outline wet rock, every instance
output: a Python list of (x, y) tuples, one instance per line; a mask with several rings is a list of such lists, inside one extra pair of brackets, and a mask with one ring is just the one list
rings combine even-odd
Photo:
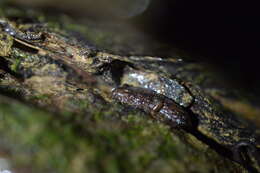
[[(82, 172), (82, 170), (89, 172), (156, 172), (161, 171), (166, 173), (177, 170), (181, 172), (229, 172), (233, 171), (243, 172), (248, 165), (238, 164), (212, 146), (208, 141), (213, 141), (221, 147), (239, 142), (240, 138), (236, 140), (231, 136), (256, 139), (248, 135), (242, 134), (240, 130), (232, 130), (232, 126), (237, 124), (254, 134), (255, 127), (248, 129), (247, 125), (253, 124), (242, 118), (226, 106), (218, 97), (213, 97), (212, 90), (229, 91), (228, 87), (222, 89), (212, 81), (214, 74), (206, 71), (202, 64), (191, 62), (178, 58), (165, 58), (145, 56), (129, 56), (128, 48), (124, 49), (124, 54), (115, 54), (86, 44), (88, 40), (84, 43), (65, 29), (70, 24), (68, 20), (56, 16), (56, 22), (52, 23), (46, 16), (38, 13), (27, 13), (19, 9), (5, 8), (6, 22), (17, 23), (9, 26), (18, 33), (27, 31), (18, 29), (30, 26), (33, 31), (43, 36), (37, 40), (15, 35), (11, 36), (6, 32), (0, 32), (0, 39), (7, 35), (13, 42), (1, 42), (4, 52), (1, 56), (2, 62), (0, 67), (3, 72), (0, 81), (0, 114), (1, 118), (0, 137), (7, 142), (0, 145), (0, 151), (4, 149), (8, 151), (15, 167), (38, 172)], [(140, 109), (133, 109), (128, 106), (119, 104), (111, 97), (113, 89), (125, 84), (154, 91), (159, 95), (163, 95), (196, 118), (197, 125), (189, 131), (171, 129), (164, 124), (154, 121)], [(98, 36), (98, 30), (89, 30), (88, 26), (79, 26), (87, 35)], [(38, 24), (45, 24), (35, 29), (36, 25), (26, 23), (21, 20), (29, 17)], [(198, 135), (196, 131), (210, 139), (205, 140)], [(113, 36), (105, 36), (112, 40)], [(19, 95), (19, 100), (15, 97)]]

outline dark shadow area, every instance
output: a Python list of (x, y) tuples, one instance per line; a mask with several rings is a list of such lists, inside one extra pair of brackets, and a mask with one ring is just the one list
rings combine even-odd
[[(226, 148), (219, 144), (213, 140), (204, 135), (197, 130), (192, 129), (194, 130), (190, 131), (192, 130), (188, 131), (188, 132), (195, 136), (196, 138), (206, 144), (211, 148), (221, 155), (227, 158), (240, 164), (241, 165), (250, 172), (253, 173), (257, 173), (258, 171), (248, 162), (244, 162), (242, 161), (240, 162), (236, 160), (235, 159), (233, 156), (233, 151), (231, 151), (231, 149)], [(248, 156), (247, 154), (246, 152), (246, 156)]]
[(9, 68), (9, 62), (5, 59), (2, 57), (0, 57), (0, 70), (2, 70), (7, 73), (8, 73), (17, 80), (21, 82), (23, 81), (23, 76), (22, 76), (19, 74), (15, 72)]
[[(199, 122), (197, 118), (199, 116), (189, 111), (188, 110), (192, 122), (192, 126), (184, 129), (187, 132), (191, 134), (214, 150), (219, 154), (226, 158), (227, 158), (240, 164), (241, 165), (250, 172), (252, 173), (256, 173), (258, 172), (255, 167), (254, 167), (250, 161), (249, 155), (250, 150), (235, 150), (234, 148), (238, 147), (236, 146), (238, 145), (228, 147), (220, 144), (215, 141), (207, 136), (201, 133), (198, 129)], [(254, 156), (253, 156), (255, 159), (259, 159), (259, 153), (257, 150)], [(237, 156), (241, 156), (242, 154), (246, 157), (245, 160), (244, 160), (239, 157), (238, 159)], [(247, 143), (245, 147), (249, 146)], [(254, 147), (253, 145), (249, 145), (251, 146), (249, 147)], [(254, 151), (255, 148), (253, 148)]]
[(104, 76), (104, 73), (109, 73), (105, 75), (111, 75), (111, 77), (115, 83), (116, 85), (120, 85), (121, 83), (121, 78), (123, 77), (124, 71), (127, 66), (134, 68), (135, 68), (132, 64), (124, 61), (116, 60), (114, 60), (110, 63), (105, 63), (104, 65), (100, 66), (100, 72), (97, 73), (97, 75), (101, 75), (102, 73)]
[(208, 62), (215, 66), (221, 72), (233, 83), (242, 87), (248, 90), (256, 90), (260, 86), (259, 73), (259, 62), (260, 28), (258, 24), (260, 13), (256, 2), (246, 1), (241, 2), (237, 1), (233, 1), (215, 0), (211, 1), (201, 0), (196, 1), (180, 0), (167, 0), (161, 1), (157, 0), (153, 0), (148, 10), (140, 16), (135, 17), (132, 21), (137, 27), (154, 38), (180, 48), (189, 53), (195, 60)]

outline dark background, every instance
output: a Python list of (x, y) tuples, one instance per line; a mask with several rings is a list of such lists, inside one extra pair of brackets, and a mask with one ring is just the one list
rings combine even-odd
[(260, 30), (259, 23), (259, 7), (257, 3), (246, 1), (241, 2), (237, 1), (209, 0), (198, 0), (194, 1), (182, 0), (152, 0), (152, 4), (141, 16), (137, 16), (132, 20), (136, 27), (148, 33), (153, 37), (159, 40), (170, 44), (177, 45), (185, 50), (194, 54), (196, 59), (208, 62), (212, 64), (224, 74), (232, 83), (237, 84), (245, 89), (260, 93), (258, 89), (260, 87), (259, 68), (259, 34)]

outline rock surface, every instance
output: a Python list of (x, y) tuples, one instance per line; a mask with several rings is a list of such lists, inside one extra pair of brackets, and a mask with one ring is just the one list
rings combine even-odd
[[(186, 60), (179, 57), (173, 58), (164, 58), (152, 56), (155, 46), (159, 52), (163, 46), (156, 42), (151, 47), (138, 43), (139, 33), (131, 30), (130, 36), (126, 31), (121, 35), (109, 28), (114, 26), (108, 25), (107, 30), (100, 29), (100, 24), (96, 24), (90, 21), (87, 25), (77, 25), (69, 18), (62, 15), (52, 16), (31, 10), (22, 10), (9, 6), (3, 6), (0, 10), (2, 25), (0, 25), (0, 117), (0, 157), (9, 160), (13, 172), (105, 172), (109, 173), (120, 172), (160, 172), (164, 173), (173, 172), (246, 172), (245, 168), (224, 156), (217, 150), (184, 130), (177, 130), (154, 120), (141, 110), (117, 103), (111, 96), (112, 89), (125, 84), (156, 90), (161, 94), (172, 99), (183, 107), (191, 107), (194, 101), (198, 106), (190, 110), (200, 114), (224, 115), (229, 114), (241, 121), (243, 125), (253, 127), (249, 131), (254, 131), (260, 123), (259, 117), (260, 109), (255, 103), (257, 98), (244, 96), (242, 91), (231, 87), (219, 76), (210, 70), (206, 64)], [(149, 56), (133, 56), (138, 52), (148, 53), (151, 49)], [(16, 35), (6, 32), (6, 28), (15, 29)], [(206, 133), (211, 124), (205, 124), (201, 127)], [(215, 133), (209, 137), (216, 139), (224, 134)], [(133, 78), (133, 74), (138, 74), (137, 78)]]

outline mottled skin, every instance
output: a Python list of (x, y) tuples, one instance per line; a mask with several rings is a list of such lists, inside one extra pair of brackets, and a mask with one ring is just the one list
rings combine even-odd
[(151, 114), (152, 117), (162, 122), (169, 124), (171, 127), (180, 128), (190, 127), (191, 125), (191, 121), (189, 115), (182, 107), (177, 104), (172, 100), (162, 95), (156, 94), (154, 91), (137, 87), (123, 86), (124, 87), (117, 88), (113, 90), (112, 95), (113, 93), (113, 98), (117, 100), (122, 103), (130, 105), (140, 109), (146, 112), (147, 113)]
[(22, 32), (18, 30), (9, 23), (6, 21), (2, 19), (0, 19), (0, 26), (2, 27), (3, 31), (17, 39), (27, 41), (35, 41), (42, 40), (42, 38), (43, 38), (41, 33), (25, 32), (27, 33)]
[[(132, 86), (125, 85), (122, 87), (117, 88), (112, 91), (113, 98), (121, 103), (129, 105), (142, 110), (149, 114), (154, 118), (162, 122), (166, 122), (170, 127), (186, 129), (194, 135), (193, 131), (197, 131), (201, 134), (211, 139), (221, 146), (231, 152), (231, 156), (228, 157), (246, 167), (252, 172), (258, 172), (260, 159), (259, 152), (257, 146), (257, 140), (253, 132), (231, 116), (222, 116), (215, 113), (210, 106), (209, 101), (204, 98), (200, 97), (197, 98), (192, 106), (191, 105), (190, 111), (180, 106), (170, 99), (151, 90)], [(194, 121), (194, 116), (197, 119)]]

